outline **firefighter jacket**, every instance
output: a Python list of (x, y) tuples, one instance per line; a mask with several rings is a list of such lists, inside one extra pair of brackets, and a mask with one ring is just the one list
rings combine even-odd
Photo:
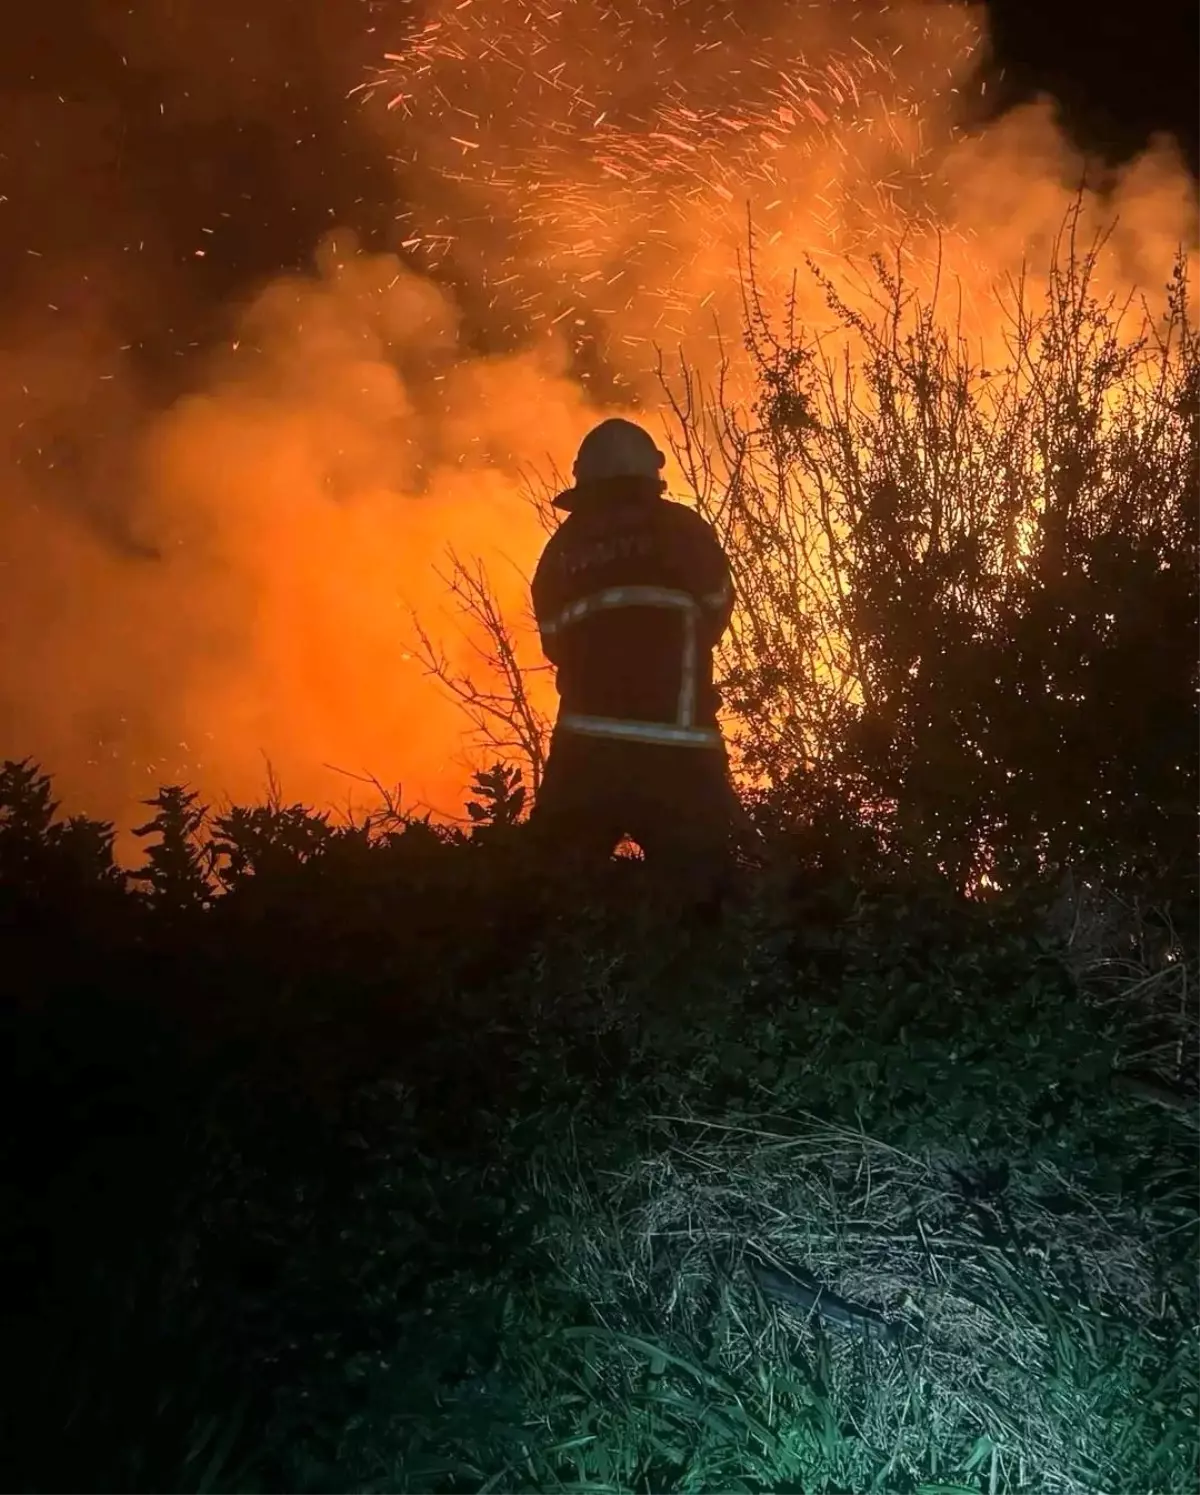
[(533, 605), (545, 654), (556, 668), (561, 705), (559, 728), (584, 735), (682, 746), (721, 747), (716, 715), (720, 700), (713, 683), (712, 652), (729, 624), (734, 605), (729, 562), (711, 526), (691, 509), (632, 487), (629, 492), (579, 501), (545, 547), (532, 583)]

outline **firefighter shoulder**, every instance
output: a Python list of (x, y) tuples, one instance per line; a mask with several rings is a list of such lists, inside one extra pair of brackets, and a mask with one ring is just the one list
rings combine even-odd
[(719, 700), (712, 680), (712, 652), (729, 623), (734, 601), (728, 562), (712, 528), (696, 512), (662, 498), (661, 457), (648, 434), (629, 422), (606, 422), (586, 438), (575, 464), (576, 485), (555, 500), (569, 515), (545, 547), (533, 581), (533, 603), (545, 654), (556, 667), (561, 705), (558, 728), (585, 736), (702, 748), (722, 746), (716, 716)]

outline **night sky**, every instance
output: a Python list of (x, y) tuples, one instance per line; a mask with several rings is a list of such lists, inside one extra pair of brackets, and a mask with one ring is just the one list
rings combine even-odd
[(995, 55), (991, 69), (1006, 76), (996, 96), (1005, 105), (1043, 91), (1057, 99), (1066, 125), (1077, 139), (1116, 162), (1131, 157), (1157, 132), (1169, 132), (1179, 141), (1194, 175), (1200, 168), (1200, 8), (1183, 0), (1150, 0), (1145, 4), (1117, 4), (1110, 0), (993, 0), (988, 6)]

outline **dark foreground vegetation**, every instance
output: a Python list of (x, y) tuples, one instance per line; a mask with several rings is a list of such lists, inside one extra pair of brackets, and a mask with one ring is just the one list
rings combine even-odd
[(732, 554), (743, 604), (721, 674), (761, 842), (748, 853), (734, 900), (717, 922), (690, 918), (628, 858), (586, 884), (530, 860), (514, 755), (535, 790), (544, 740), (481, 573), (458, 568), (459, 595), (491, 638), (506, 693), (446, 678), (510, 762), (478, 777), (465, 833), (386, 809), (346, 825), (280, 799), (216, 814), (178, 786), (151, 802), (136, 874), (113, 866), (111, 827), (57, 816), (50, 781), (29, 761), (0, 767), (0, 1008), (5, 1116), (0, 1220), (8, 1391), (0, 1405), (0, 1484), (30, 1491), (738, 1491), (920, 1495), (1191, 1495), (1200, 1473), (1200, 1293), (1197, 1270), (1196, 490), (1199, 363), (1183, 280), (1132, 338), (1072, 258), (1035, 317), (1017, 297), (1010, 368), (986, 372), (877, 266), (885, 313), (873, 323), (843, 305), (866, 398), (848, 400), (841, 371), (749, 309), (747, 352), (760, 397), (741, 411), (687, 377), (676, 394), (679, 452)]
[[(1200, 1306), (1196, 1276), (1195, 925), (1065, 885), (1054, 899), (969, 900), (914, 875), (834, 876), (801, 840), (746, 872), (743, 897), (718, 927), (691, 924), (658, 907), (637, 863), (615, 863), (606, 886), (569, 886), (526, 863), (518, 831), (464, 836), (414, 824), (338, 829), (299, 809), (268, 805), (201, 827), (185, 795), (160, 796), (143, 892), (123, 892), (88, 827), (51, 821), (46, 780), (10, 763), (0, 798), (5, 1056), (4, 1273), (10, 1389), (3, 1408), (4, 1487), (37, 1490), (979, 1490), (1181, 1492), (1195, 1488)], [(837, 1296), (780, 1302), (764, 1264)]]

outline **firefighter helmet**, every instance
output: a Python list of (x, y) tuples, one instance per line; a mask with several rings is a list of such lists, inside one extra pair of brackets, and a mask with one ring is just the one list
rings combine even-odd
[(609, 418), (593, 428), (583, 439), (573, 465), (575, 486), (558, 495), (554, 502), (559, 508), (570, 509), (580, 488), (622, 477), (636, 477), (661, 482), (660, 475), (665, 463), (664, 454), (658, 449), (649, 433), (637, 424), (621, 418)]

